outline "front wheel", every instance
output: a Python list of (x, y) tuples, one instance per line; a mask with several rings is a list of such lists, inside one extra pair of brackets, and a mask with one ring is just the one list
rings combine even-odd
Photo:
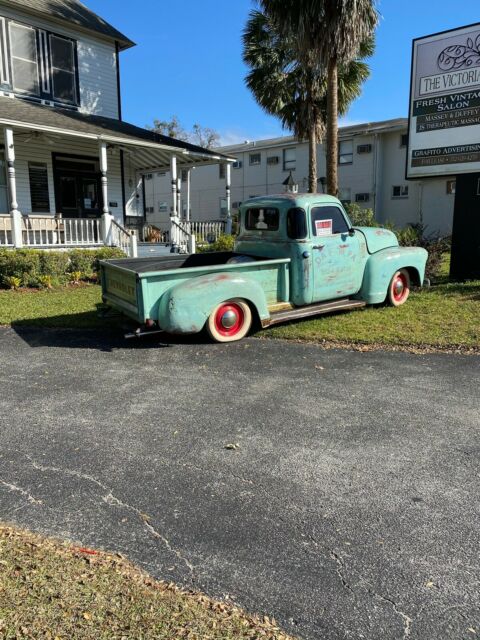
[(395, 273), (390, 283), (387, 298), (389, 305), (397, 307), (405, 303), (409, 296), (410, 290), (410, 277), (408, 271), (405, 269), (401, 269)]
[(206, 326), (209, 335), (214, 341), (224, 343), (239, 340), (245, 337), (248, 333), (252, 324), (252, 314), (249, 305), (241, 300), (236, 299), (223, 302), (214, 309), (208, 318)]

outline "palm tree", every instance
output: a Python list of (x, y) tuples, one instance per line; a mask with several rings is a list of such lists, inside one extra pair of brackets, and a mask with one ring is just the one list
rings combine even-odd
[[(316, 145), (323, 139), (327, 114), (326, 78), (324, 74), (317, 74), (315, 68), (299, 59), (296, 34), (292, 32), (285, 33), (278, 29), (275, 22), (264, 13), (252, 10), (243, 35), (243, 58), (250, 70), (246, 77), (246, 82), (259, 104), (266, 112), (279, 118), (284, 128), (292, 131), (297, 138), (309, 141), (309, 191), (313, 193), (317, 191), (317, 162)], [(359, 53), (359, 58), (339, 67), (338, 102), (339, 115), (344, 115), (352, 101), (361, 94), (361, 84), (369, 77), (369, 66), (362, 59), (371, 56), (374, 50), (374, 38), (369, 38), (362, 43)]]
[(277, 31), (285, 36), (293, 32), (296, 36), (297, 58), (311, 69), (316, 78), (327, 75), (327, 111), (326, 128), (327, 150), (327, 191), (333, 195), (338, 195), (338, 153), (339, 71), (340, 65), (346, 65), (359, 55), (360, 46), (371, 37), (378, 22), (378, 14), (374, 0), (259, 0), (259, 4), (274, 23)]

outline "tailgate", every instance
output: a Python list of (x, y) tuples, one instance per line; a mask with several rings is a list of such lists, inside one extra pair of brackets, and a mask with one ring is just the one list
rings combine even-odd
[(137, 275), (135, 272), (103, 262), (101, 264), (102, 277), (101, 278), (103, 299), (112, 306), (137, 319), (139, 318), (138, 295), (138, 284)]

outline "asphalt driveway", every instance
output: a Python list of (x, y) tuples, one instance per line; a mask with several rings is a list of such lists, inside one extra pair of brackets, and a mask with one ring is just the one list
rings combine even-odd
[(228, 346), (192, 343), (161, 345), (157, 338), (128, 344), (119, 337), (87, 332), (0, 329), (0, 519), (124, 554), (156, 576), (235, 601), (250, 610), (270, 615), (302, 638), (433, 639), (480, 638), (479, 554), (480, 357), (324, 351), (315, 346), (254, 339)]

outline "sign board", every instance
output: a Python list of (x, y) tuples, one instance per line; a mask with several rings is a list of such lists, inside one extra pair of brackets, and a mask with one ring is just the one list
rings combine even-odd
[(327, 219), (323, 220), (315, 220), (315, 226), (316, 236), (321, 236), (332, 235), (333, 223), (333, 219)]
[(407, 178), (442, 176), (480, 172), (480, 28), (478, 24), (413, 40), (412, 65), (409, 114), (409, 141), (407, 159)]

